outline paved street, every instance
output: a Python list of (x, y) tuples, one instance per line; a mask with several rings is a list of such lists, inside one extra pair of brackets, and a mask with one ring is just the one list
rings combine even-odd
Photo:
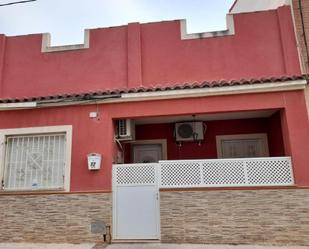
[(0, 249), (91, 249), (93, 248), (95, 244), (94, 243), (88, 244), (43, 244), (39, 243), (35, 244), (31, 243), (0, 243)]
[(114, 245), (110, 245), (105, 249), (309, 249), (309, 247), (303, 247), (297, 246), (285, 247), (265, 246), (243, 245), (234, 246), (230, 245), (202, 245), (182, 244), (112, 244)]
[(301, 246), (280, 247), (276, 246), (266, 246), (244, 245), (233, 246), (231, 245), (203, 245), (181, 244), (148, 244), (113, 244), (106, 247), (101, 245), (95, 247), (95, 244), (42, 244), (20, 243), (0, 243), (0, 249), (93, 249), (91, 248), (100, 249), (104, 248), (109, 249), (309, 249), (309, 247)]

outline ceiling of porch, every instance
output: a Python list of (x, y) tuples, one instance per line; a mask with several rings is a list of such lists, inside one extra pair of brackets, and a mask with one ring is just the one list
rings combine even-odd
[(266, 110), (264, 111), (240, 112), (219, 113), (209, 114), (197, 114), (193, 115), (177, 116), (166, 116), (154, 117), (150, 117), (135, 119), (135, 124), (139, 125), (140, 124), (145, 124), (166, 123), (171, 123), (196, 120), (201, 121), (222, 120), (244, 119), (261, 118), (266, 118), (271, 116), (278, 110)]

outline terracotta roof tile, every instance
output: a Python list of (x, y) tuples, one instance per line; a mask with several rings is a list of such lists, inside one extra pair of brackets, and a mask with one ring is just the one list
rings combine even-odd
[(96, 97), (105, 96), (117, 95), (125, 93), (157, 92), (162, 91), (179, 90), (186, 89), (209, 88), (230, 86), (245, 85), (260, 84), (292, 81), (299, 80), (303, 80), (309, 77), (305, 75), (301, 75), (299, 76), (290, 76), (274, 77), (255, 79), (226, 80), (196, 82), (188, 82), (175, 84), (155, 85), (147, 87), (148, 86), (142, 86), (133, 88), (113, 89), (100, 90), (77, 93), (67, 93), (50, 95), (42, 96), (34, 96), (15, 98), (6, 98), (0, 99), (0, 103), (7, 103), (26, 102), (37, 101), (60, 100), (64, 100), (75, 99), (86, 100), (91, 99)]

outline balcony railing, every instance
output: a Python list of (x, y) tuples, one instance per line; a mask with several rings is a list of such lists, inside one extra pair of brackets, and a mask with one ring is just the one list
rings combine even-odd
[(209, 160), (190, 160), (160, 161), (159, 163), (139, 164), (123, 164), (114, 166), (114, 179), (116, 184), (122, 185), (158, 184), (160, 188), (185, 188), (208, 187), (230, 187), (253, 186), (287, 186), (294, 185), (294, 181), (292, 165), (290, 157), (268, 157), (266, 158), (215, 159)]
[(205, 187), (250, 186), (263, 186), (286, 185), (293, 185), (294, 183), (291, 159), (288, 157), (274, 158), (252, 158), (230, 159), (200, 160), (163, 161), (160, 162), (160, 175), (160, 188), (166, 188), (191, 187)]

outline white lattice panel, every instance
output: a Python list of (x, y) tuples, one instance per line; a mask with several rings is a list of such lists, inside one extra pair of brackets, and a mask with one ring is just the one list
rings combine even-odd
[(248, 184), (253, 185), (280, 185), (293, 184), (293, 176), (292, 172), (291, 163), (289, 160), (277, 160), (269, 158), (269, 159), (256, 160), (252, 161), (247, 161), (246, 163), (248, 178)]
[(293, 185), (294, 183), (291, 159), (288, 157), (279, 157), (277, 158), (251, 158), (229, 159), (201, 160), (168, 161), (163, 161), (159, 162), (160, 166), (160, 186), (164, 188), (201, 187), (208, 187), (243, 186), (256, 186), (289, 185)]
[(202, 182), (201, 175), (201, 171), (199, 162), (191, 161), (175, 161), (171, 162), (165, 161), (167, 162), (162, 162), (160, 163), (161, 175), (161, 186), (199, 186)]
[(118, 165), (114, 165), (114, 171), (115, 183), (118, 185), (136, 185), (155, 184), (157, 175), (156, 172), (156, 167), (158, 167), (158, 164), (152, 164), (154, 163), (150, 164), (134, 164)]
[(207, 161), (203, 163), (202, 164), (203, 180), (205, 185), (242, 185), (246, 183), (246, 178), (243, 166), (243, 162), (234, 160), (232, 161), (224, 161), (216, 160), (218, 161), (213, 160), (215, 161)]
[(114, 184), (119, 185), (139, 185), (156, 184), (158, 178), (160, 188), (216, 187), (247, 186), (253, 186), (294, 185), (294, 180), (291, 159), (288, 157), (273, 158), (251, 158), (229, 159), (201, 160), (160, 161), (159, 163), (114, 165)]

